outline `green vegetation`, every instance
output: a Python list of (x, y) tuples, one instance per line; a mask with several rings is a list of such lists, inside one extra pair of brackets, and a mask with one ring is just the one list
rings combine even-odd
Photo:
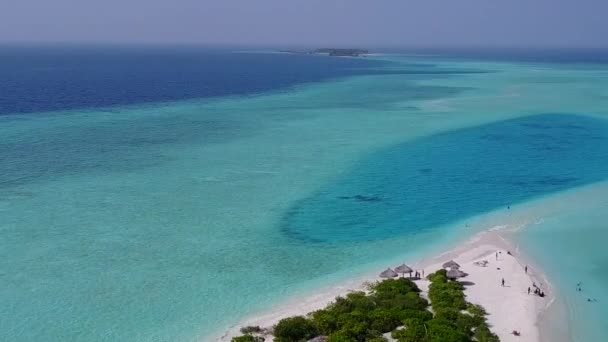
[(459, 311), (467, 308), (467, 303), (464, 294), (464, 286), (457, 282), (447, 280), (445, 269), (432, 274), (428, 277), (431, 282), (429, 289), (429, 299), (431, 300), (433, 309), (436, 310), (442, 308), (447, 308), (454, 309)]
[(232, 338), (231, 342), (263, 342), (266, 340), (262, 337), (254, 336), (250, 334), (246, 334), (241, 336)]
[(305, 341), (318, 335), (318, 331), (316, 325), (310, 320), (301, 316), (296, 316), (281, 320), (274, 328), (274, 340), (278, 342), (294, 342)]
[[(417, 339), (417, 341), (465, 342), (476, 341), (495, 342), (499, 341), (498, 337), (489, 330), (486, 321), (486, 312), (483, 307), (466, 302), (463, 285), (457, 282), (448, 280), (445, 270), (440, 270), (428, 276), (428, 278), (431, 282), (429, 289), (429, 296), (434, 314), (433, 318), (425, 323), (429, 334), (424, 339)], [(415, 340), (399, 339), (399, 341), (413, 341)], [(406, 322), (406, 331), (408, 326)]]
[(240, 329), (240, 332), (244, 334), (249, 334), (258, 333), (262, 332), (262, 329), (258, 326), (247, 326)]
[[(317, 336), (326, 336), (328, 342), (381, 342), (387, 340), (381, 335), (391, 332), (392, 337), (401, 342), (499, 342), (498, 337), (490, 331), (486, 322), (486, 312), (482, 307), (465, 302), (464, 287), (459, 283), (447, 279), (445, 269), (429, 275), (429, 296), (434, 314), (428, 310), (429, 303), (419, 295), (420, 291), (414, 282), (406, 278), (388, 279), (371, 285), (369, 293), (361, 292), (350, 293), (344, 297), (337, 297), (335, 301), (323, 309), (310, 313), (307, 317), (297, 316), (281, 320), (274, 328), (274, 339), (279, 342), (295, 342), (306, 341)], [(247, 335), (238, 338), (248, 338), (253, 333), (259, 332), (259, 326), (257, 330), (245, 328), (241, 331)], [(232, 342), (250, 342), (256, 340), (248, 339), (236, 340)]]

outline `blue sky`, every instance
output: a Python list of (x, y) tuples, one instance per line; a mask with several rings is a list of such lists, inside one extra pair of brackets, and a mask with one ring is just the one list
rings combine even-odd
[(608, 46), (608, 0), (213, 0), (2, 0), (0, 4), (0, 42), (38, 41), (47, 42), (65, 41), (94, 42), (190, 43), (252, 45), (282, 45), (409, 46)]

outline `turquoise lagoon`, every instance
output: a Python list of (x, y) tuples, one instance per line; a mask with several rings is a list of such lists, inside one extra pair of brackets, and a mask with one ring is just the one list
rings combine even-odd
[[(309, 293), (319, 286), (363, 274), (397, 258), (416, 259), (467, 234), (462, 222), (472, 217), (503, 211), (508, 204), (536, 210), (537, 219), (519, 234), (522, 247), (544, 268), (565, 302), (573, 340), (605, 339), (608, 333), (601, 325), (602, 308), (584, 301), (587, 295), (605, 301), (606, 257), (601, 237), (607, 234), (602, 224), (606, 192), (602, 182), (608, 175), (608, 68), (604, 65), (500, 62), (400, 56), (380, 57), (391, 63), (373, 68), (403, 72), (342, 77), (249, 96), (235, 96), (47, 113), (43, 115), (9, 115), (0, 117), (3, 174), (9, 176), (1, 182), (0, 298), (0, 340), (188, 341), (206, 340), (242, 319), (290, 297)], [(584, 283), (584, 296), (572, 290), (573, 278)], [(547, 210), (565, 201), (577, 203), (558, 210)], [(570, 265), (567, 276), (554, 260)], [(501, 225), (501, 215), (487, 225)]]

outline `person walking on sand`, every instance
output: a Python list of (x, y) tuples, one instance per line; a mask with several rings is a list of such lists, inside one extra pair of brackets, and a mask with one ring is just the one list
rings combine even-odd
[(498, 250), (495, 255), (496, 260), (498, 260)]
[(529, 286), (527, 292), (528, 294), (529, 295), (531, 290)]
[(527, 264), (525, 267), (525, 272), (527, 275), (528, 268)]
[(504, 287), (505, 283), (504, 277), (503, 279), (502, 277), (501, 286)]

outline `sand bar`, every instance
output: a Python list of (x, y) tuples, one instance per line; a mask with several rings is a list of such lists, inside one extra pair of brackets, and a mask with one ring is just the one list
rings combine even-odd
[[(488, 313), (488, 321), (491, 326), (491, 330), (499, 336), (501, 341), (539, 342), (541, 338), (538, 323), (540, 315), (551, 306), (554, 300), (552, 287), (543, 274), (528, 263), (506, 237), (513, 232), (493, 229), (476, 234), (466, 242), (446, 252), (411, 265), (415, 270), (424, 271), (426, 275), (439, 269), (443, 263), (449, 260), (455, 260), (468, 275), (463, 281), (466, 285), (465, 293), (469, 302), (482, 305)], [(230, 341), (231, 337), (240, 335), (239, 330), (241, 326), (256, 325), (264, 328), (272, 326), (283, 318), (295, 315), (303, 315), (309, 312), (323, 308), (337, 296), (356, 290), (364, 290), (366, 282), (381, 280), (375, 275), (367, 275), (366, 277), (354, 279), (321, 290), (316, 294), (303, 298), (295, 298), (274, 308), (270, 311), (244, 320), (219, 337), (214, 341)], [(416, 282), (426, 298), (429, 282), (423, 279)], [(533, 294), (533, 283), (547, 294), (542, 298)], [(516, 336), (511, 332), (517, 330), (521, 336)], [(266, 336), (266, 341), (272, 341), (272, 336)], [(488, 263), (484, 266), (478, 265), (483, 261)], [(506, 281), (502, 287), (502, 279)], [(531, 293), (527, 294), (530, 286)]]

